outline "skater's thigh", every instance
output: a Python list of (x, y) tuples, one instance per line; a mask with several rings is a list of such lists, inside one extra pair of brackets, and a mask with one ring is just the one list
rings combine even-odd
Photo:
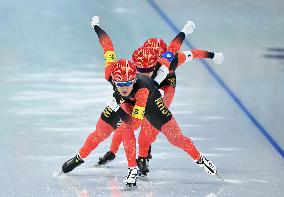
[(101, 117), (100, 118), (106, 123), (110, 125), (113, 129), (113, 130), (117, 129), (121, 122), (120, 119), (119, 115), (109, 107), (108, 106), (106, 107), (105, 108), (101, 114)]
[(175, 92), (175, 88), (173, 86), (169, 85), (165, 86), (164, 85), (161, 89), (164, 91), (164, 95), (163, 100), (166, 106), (169, 107), (171, 104), (173, 100)]
[(170, 111), (165, 104), (163, 100), (162, 96), (158, 96), (150, 99), (149, 100), (146, 107), (145, 116), (152, 126), (156, 128), (154, 129), (160, 130), (162, 126), (166, 123), (171, 119), (172, 115)]
[(139, 135), (139, 139), (143, 139), (147, 138), (151, 139), (156, 138), (156, 137), (159, 133), (159, 129), (158, 131), (155, 127), (154, 128), (151, 124), (146, 118), (144, 118), (142, 123), (141, 128)]

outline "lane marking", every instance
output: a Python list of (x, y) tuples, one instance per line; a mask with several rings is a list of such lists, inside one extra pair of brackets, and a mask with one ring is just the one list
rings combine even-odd
[[(253, 115), (241, 101), (236, 95), (228, 86), (218, 75), (206, 61), (202, 59), (198, 59), (201, 63), (219, 84), (229, 95), (247, 117), (258, 129), (283, 158), (284, 158), (284, 151), (281, 147), (272, 137), (269, 133)], [(162, 18), (167, 24), (174, 32), (179, 33), (180, 31), (177, 27), (161, 9), (155, 2), (154, 0), (148, 0), (149, 3), (152, 7)], [(186, 38), (184, 42), (189, 48), (195, 48)]]

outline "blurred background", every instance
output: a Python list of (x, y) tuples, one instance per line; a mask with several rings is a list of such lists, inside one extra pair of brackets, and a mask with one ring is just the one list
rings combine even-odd
[[(226, 0), (213, 1), (181, 0), (172, 1), (166, 0), (107, 0), (101, 1), (51, 0), (47, 1), (31, 0), (0, 0), (0, 157), (0, 196), (211, 196), (283, 196), (284, 166), (284, 120), (284, 2), (280, 0), (267, 1), (255, 0), (230, 1)], [(96, 122), (105, 105), (106, 100), (112, 92), (110, 85), (104, 80), (104, 57), (96, 35), (90, 25), (90, 20), (95, 15), (100, 16), (100, 25), (112, 38), (118, 58), (131, 58), (131, 53), (150, 37), (159, 37), (169, 43), (188, 20), (195, 21), (196, 28), (183, 45), (182, 51), (192, 48), (224, 53), (224, 64), (216, 65), (211, 61), (194, 60), (183, 65), (177, 72), (177, 86), (176, 93), (171, 109), (185, 134), (191, 137), (197, 147), (215, 163), (226, 182), (221, 181), (202, 172), (185, 153), (170, 145), (161, 133), (153, 146), (153, 158), (150, 163), (150, 173), (148, 179), (139, 181), (137, 190), (129, 192), (123, 191), (123, 179), (127, 172), (126, 162), (122, 145), (116, 159), (108, 167), (98, 168), (92, 167), (109, 148), (110, 138), (102, 143), (91, 155), (82, 166), (68, 175), (56, 176), (64, 162), (76, 154), (89, 133), (95, 129)]]

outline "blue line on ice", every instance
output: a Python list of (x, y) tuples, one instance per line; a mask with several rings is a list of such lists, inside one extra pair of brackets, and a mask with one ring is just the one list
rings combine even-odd
[[(219, 84), (229, 95), (238, 106), (251, 121), (258, 129), (270, 143), (278, 152), (284, 159), (284, 151), (277, 142), (273, 139), (269, 133), (260, 123), (240, 100), (236, 95), (228, 86), (218, 75), (206, 61), (202, 59), (200, 59), (201, 64), (203, 65), (212, 76)], [(154, 1), (155, 0), (148, 0), (149, 3), (153, 8), (162, 18), (171, 28), (173, 30), (178, 34), (179, 30), (176, 26), (169, 18)], [(187, 40), (185, 40), (185, 44), (189, 47), (192, 48), (196, 48)]]

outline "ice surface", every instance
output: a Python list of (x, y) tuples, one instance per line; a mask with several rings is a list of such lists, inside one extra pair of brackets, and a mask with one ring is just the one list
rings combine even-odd
[[(129, 58), (132, 51), (143, 43), (147, 38), (159, 36), (169, 42), (176, 34), (154, 9), (148, 1), (119, 0), (115, 1), (70, 1), (0, 0), (0, 110), (0, 196), (147, 196), (204, 196), (208, 197), (221, 196), (284, 196), (284, 159), (267, 140), (199, 61), (193, 61), (180, 68), (177, 72), (177, 86), (175, 98), (171, 109), (185, 134), (191, 137), (198, 148), (214, 162), (225, 182), (206, 174), (182, 151), (170, 145), (162, 134), (153, 145), (153, 158), (150, 163), (150, 173), (148, 179), (138, 180), (138, 190), (124, 192), (122, 181), (127, 172), (125, 156), (121, 147), (115, 160), (107, 166), (99, 168), (93, 166), (108, 149), (110, 138), (102, 143), (80, 167), (69, 174), (57, 176), (60, 171), (62, 163), (75, 155), (87, 136), (95, 127), (96, 121), (104, 107), (105, 99), (111, 94), (111, 88), (103, 78), (103, 53), (98, 43), (97, 37), (90, 27), (90, 20), (93, 15), (100, 15), (101, 25), (109, 34), (113, 40), (119, 57)], [(196, 31), (187, 39), (197, 48), (224, 53), (225, 61), (219, 66), (207, 61), (217, 73), (283, 149), (284, 145), (284, 84), (283, 53), (284, 31), (283, 1), (277, 0), (272, 2), (255, 0), (249, 1), (181, 1), (158, 0), (154, 1), (179, 29), (190, 19), (196, 23)], [(184, 50), (189, 48), (184, 44)]]

